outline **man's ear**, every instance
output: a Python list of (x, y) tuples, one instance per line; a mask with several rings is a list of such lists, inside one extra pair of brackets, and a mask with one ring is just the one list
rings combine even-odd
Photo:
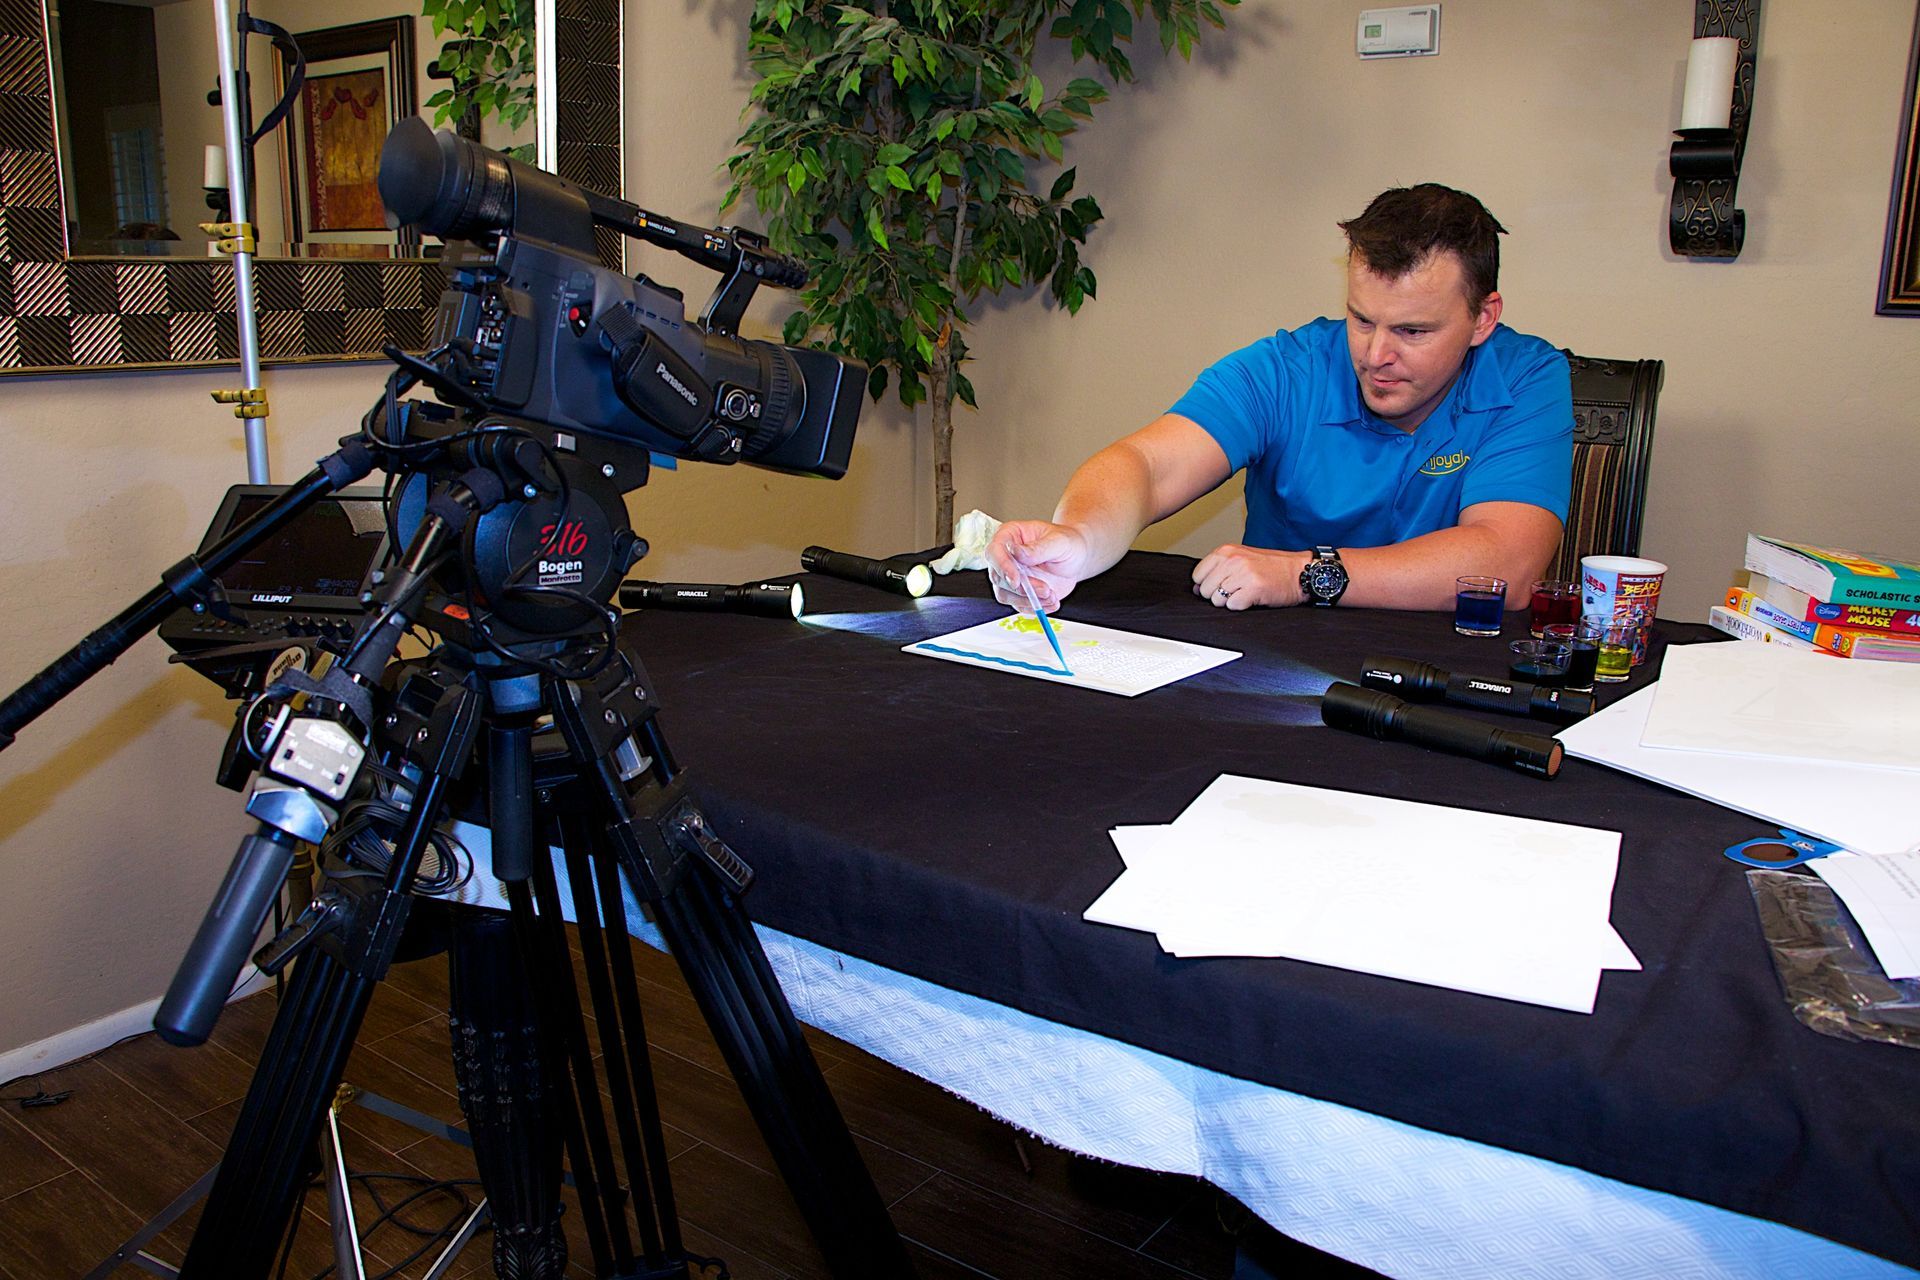
[(1471, 346), (1479, 346), (1490, 336), (1498, 322), (1503, 309), (1503, 301), (1500, 294), (1496, 291), (1487, 294), (1475, 319)]

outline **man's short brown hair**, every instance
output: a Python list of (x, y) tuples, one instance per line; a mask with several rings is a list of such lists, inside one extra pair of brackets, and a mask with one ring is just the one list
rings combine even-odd
[(1359, 217), (1339, 224), (1348, 238), (1350, 253), (1357, 253), (1370, 271), (1389, 280), (1398, 279), (1438, 252), (1453, 252), (1462, 263), (1471, 314), (1478, 315), (1487, 297), (1498, 288), (1499, 251), (1498, 236), (1506, 231), (1475, 196), (1437, 184), (1428, 183), (1411, 187), (1391, 189), (1378, 195)]

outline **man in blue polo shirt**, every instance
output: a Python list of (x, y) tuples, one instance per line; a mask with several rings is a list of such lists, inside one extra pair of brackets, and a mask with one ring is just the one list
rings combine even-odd
[(1244, 543), (1218, 547), (1195, 566), (1194, 590), (1217, 606), (1232, 609), (1313, 603), (1416, 609), (1450, 609), (1460, 574), (1507, 578), (1510, 603), (1519, 604), (1558, 546), (1570, 491), (1572, 413), (1568, 363), (1552, 345), (1499, 324), (1498, 223), (1473, 196), (1434, 184), (1385, 191), (1344, 228), (1349, 244), (1345, 322), (1321, 319), (1257, 342), (1210, 366), (1166, 415), (1090, 458), (1072, 477), (1052, 521), (1014, 521), (1001, 526), (988, 549), (998, 598), (1018, 607), (1026, 598), (1010, 578), (1012, 558), (1027, 566), (1043, 608), (1050, 609), (1079, 582), (1115, 564), (1145, 527), (1174, 513), (1244, 469), (1247, 515)]

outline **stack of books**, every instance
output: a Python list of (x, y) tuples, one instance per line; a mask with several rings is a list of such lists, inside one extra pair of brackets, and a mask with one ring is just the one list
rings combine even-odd
[(1747, 539), (1744, 569), (1736, 575), (1723, 604), (1711, 609), (1709, 623), (1727, 634), (1824, 652), (1843, 657), (1920, 663), (1920, 564), (1791, 542), (1755, 534)]

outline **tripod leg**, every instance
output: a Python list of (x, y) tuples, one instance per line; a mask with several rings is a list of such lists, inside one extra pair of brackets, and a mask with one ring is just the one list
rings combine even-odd
[(182, 1277), (216, 1279), (267, 1275), (307, 1175), (307, 1161), (371, 995), (372, 982), (354, 976), (328, 953), (315, 951), (298, 962), (182, 1268)]
[(833, 1098), (739, 902), (711, 883), (713, 873), (695, 866), (677, 890), (656, 904), (659, 925), (825, 1258), (836, 1276), (911, 1276), (915, 1272)]
[[(596, 884), (586, 851), (589, 843), (588, 826), (577, 810), (563, 810), (560, 820), (566, 860), (588, 988), (602, 1051), (601, 1059), (634, 1202), (635, 1220), (647, 1267), (657, 1270), (682, 1252), (663, 1144), (659, 1139), (657, 1104), (652, 1088), (643, 1025), (637, 1021), (638, 1006), (617, 1005), (607, 963), (609, 912), (596, 896)], [(625, 923), (617, 904), (611, 913), (611, 928), (624, 930)], [(612, 860), (597, 853), (593, 862), (606, 865)], [(636, 1093), (636, 1084), (645, 1085), (645, 1093)]]
[(453, 912), (453, 943), (450, 955), (450, 1025), (459, 1094), (494, 1223), (494, 1267), (497, 1275), (537, 1280), (560, 1276), (566, 1268), (567, 1247), (560, 1225), (561, 1141), (550, 1095), (561, 1066), (548, 1060), (537, 1024), (534, 993), (518, 954), (508, 915), (462, 907)]
[(320, 1127), (339, 1083), (378, 978), (383, 974), (409, 905), (412, 880), (440, 810), (447, 778), (432, 772), (423, 776), (383, 886), (365, 891), (363, 920), (352, 946), (330, 935), (297, 963), (180, 1273), (187, 1280), (225, 1280), (266, 1275), (301, 1194)]

